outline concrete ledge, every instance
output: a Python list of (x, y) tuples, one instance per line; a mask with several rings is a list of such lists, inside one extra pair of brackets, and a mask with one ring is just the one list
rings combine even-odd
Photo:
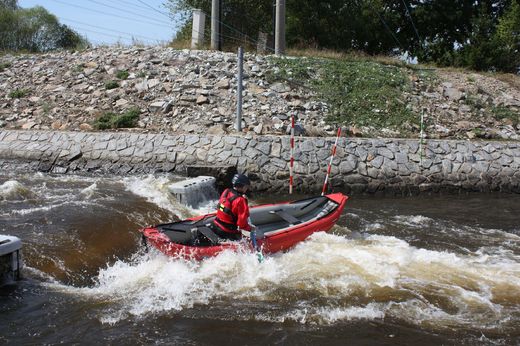
[[(251, 175), (255, 182), (255, 191), (288, 191), (289, 136), (222, 136), (115, 133), (56, 132), (42, 131), (2, 131), (0, 133), (0, 165), (3, 169), (18, 164), (41, 171), (59, 173), (107, 173), (123, 175), (144, 173), (171, 172), (187, 176), (189, 170), (195, 170), (199, 174), (210, 168), (225, 167), (223, 175), (228, 175), (236, 168)], [(352, 193), (364, 192), (377, 193), (382, 191), (403, 194), (418, 193), (428, 191), (499, 191), (520, 193), (520, 143), (514, 142), (448, 141), (428, 140), (420, 153), (418, 140), (398, 139), (377, 139), (341, 138), (338, 144), (337, 154), (332, 167), (331, 184), (334, 189)], [(298, 137), (295, 146), (295, 177), (296, 191), (307, 192), (320, 192), (334, 138), (320, 138)]]

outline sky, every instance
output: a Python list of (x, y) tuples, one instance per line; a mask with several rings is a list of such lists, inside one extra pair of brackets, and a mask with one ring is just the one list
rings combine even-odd
[(114, 44), (118, 43), (126, 45), (132, 44), (133, 38), (139, 43), (150, 45), (169, 42), (174, 36), (179, 25), (171, 20), (168, 15), (169, 11), (163, 6), (166, 0), (18, 0), (18, 5), (23, 8), (28, 8), (36, 6), (42, 6), (59, 19), (60, 23), (65, 24), (86, 38), (94, 45)]

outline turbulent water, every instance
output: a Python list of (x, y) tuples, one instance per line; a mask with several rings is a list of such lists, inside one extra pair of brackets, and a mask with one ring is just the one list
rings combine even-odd
[[(158, 176), (95, 178), (32, 174), (24, 176), (0, 176), (0, 233), (18, 236), (24, 243), (24, 281), (0, 288), (0, 344), (60, 343), (101, 344), (368, 344), (519, 344), (520, 338), (520, 196), (484, 194), (409, 197), (403, 198), (351, 197), (337, 226), (329, 233), (316, 234), (290, 251), (267, 257), (263, 263), (258, 263), (254, 254), (225, 252), (217, 257), (200, 262), (170, 259), (155, 251), (143, 252), (137, 231), (140, 227), (208, 212), (213, 209), (214, 202), (198, 210), (182, 207), (168, 195), (167, 186), (176, 177)], [(261, 196), (252, 199), (255, 204), (288, 198)]]

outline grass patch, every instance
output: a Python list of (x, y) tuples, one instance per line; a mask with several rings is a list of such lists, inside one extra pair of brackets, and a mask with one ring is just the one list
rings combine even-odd
[(117, 114), (109, 112), (101, 116), (95, 121), (93, 125), (96, 129), (100, 130), (122, 128), (132, 128), (137, 126), (137, 122), (139, 118), (140, 113), (139, 109), (133, 108), (123, 114)]
[(119, 87), (119, 83), (118, 82), (113, 80), (108, 80), (110, 81), (105, 82), (105, 89), (108, 90), (114, 89)]
[(329, 105), (330, 111), (326, 122), (346, 125), (371, 126), (376, 129), (391, 128), (403, 130), (403, 124), (418, 124), (419, 117), (414, 115), (401, 98), (404, 91), (409, 91), (411, 87), (408, 77), (400, 68), (371, 61), (347, 58), (339, 60), (335, 59), (311, 58), (273, 58), (278, 68), (267, 76), (270, 82), (285, 81), (291, 84), (311, 89), (318, 97)]
[(129, 76), (129, 72), (126, 70), (118, 70), (116, 73), (116, 77), (121, 80), (126, 80)]
[(514, 111), (507, 107), (501, 106), (495, 106), (491, 108), (491, 111), (495, 119), (499, 120), (503, 120), (508, 119), (512, 122), (513, 126), (517, 126), (520, 122), (520, 115), (519, 113)]
[(10, 67), (11, 67), (11, 63), (7, 62), (3, 62), (1, 63), (0, 64), (0, 72), (2, 72), (6, 69)]
[(46, 115), (51, 111), (52, 107), (49, 103), (43, 103), (42, 106), (43, 113)]
[(510, 74), (504, 73), (485, 73), (485, 75), (488, 75), (508, 84), (512, 87), (518, 90), (520, 90), (520, 75), (517, 75), (509, 73)]
[(86, 65), (84, 63), (80, 63), (80, 64), (74, 66), (72, 69), (73, 72), (78, 73), (83, 72), (84, 68), (85, 70)]
[(464, 103), (470, 107), (474, 111), (476, 111), (480, 109), (487, 108), (488, 106), (483, 100), (475, 96), (470, 94), (465, 98)]
[(477, 138), (481, 138), (484, 137), (484, 131), (480, 128), (476, 128), (472, 129), (472, 131)]
[(22, 98), (30, 94), (31, 90), (29, 89), (16, 89), (12, 91), (11, 91), (8, 96), (11, 98)]

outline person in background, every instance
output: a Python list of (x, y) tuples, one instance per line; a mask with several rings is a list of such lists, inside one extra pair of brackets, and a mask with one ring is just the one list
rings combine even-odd
[(221, 238), (233, 240), (237, 240), (241, 238), (241, 230), (250, 231), (255, 227), (250, 223), (249, 214), (249, 208), (247, 199), (245, 195), (251, 186), (249, 178), (242, 174), (235, 174), (232, 179), (232, 188), (224, 190), (220, 198), (216, 215), (212, 226), (214, 232)]

